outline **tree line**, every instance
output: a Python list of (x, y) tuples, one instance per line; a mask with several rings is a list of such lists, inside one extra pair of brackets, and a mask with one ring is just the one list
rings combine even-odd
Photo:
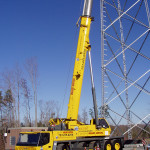
[(38, 78), (38, 69), (37, 58), (33, 57), (26, 60), (22, 68), (21, 68), (18, 63), (13, 69), (7, 70), (4, 71), (0, 73), (0, 121), (1, 127), (5, 126), (10, 127), (20, 127), (21, 125), (21, 115), (24, 110), (24, 114), (23, 118), (26, 125), (31, 126), (31, 122), (33, 124), (31, 116), (31, 108), (32, 104), (34, 104), (35, 112), (35, 116), (34, 125), (37, 126), (37, 98)]
[[(44, 127), (49, 125), (49, 122), (50, 118), (56, 118), (60, 117), (60, 106), (58, 102), (54, 100), (39, 100), (37, 96), (39, 84), (39, 74), (37, 58), (36, 57), (32, 57), (28, 59), (24, 63), (21, 68), (17, 63), (13, 69), (5, 70), (4, 71), (0, 73), (0, 126), (1, 128), (18, 127), (24, 127), (24, 126), (28, 127), (35, 126), (35, 127), (39, 126)], [(79, 115), (79, 120), (85, 123), (88, 123), (88, 115), (89, 115), (85, 108), (84, 110), (83, 108), (81, 115)]]
[[(24, 63), (21, 68), (17, 63), (13, 69), (5, 70), (4, 71), (0, 73), (0, 126), (1, 128), (8, 127), (14, 127), (29, 126), (27, 127), (33, 126), (37, 127), (38, 126), (48, 126), (50, 118), (60, 117), (60, 106), (58, 102), (54, 100), (38, 100), (37, 94), (39, 85), (39, 74), (37, 58), (36, 57), (32, 57), (28, 59)], [(88, 114), (84, 108), (81, 115), (79, 115), (79, 120), (85, 123), (87, 123), (88, 118)]]
[[(10, 70), (6, 70), (0, 73), (0, 125), (1, 129), (5, 128), (14, 127), (29, 127), (33, 126), (37, 127), (48, 127), (50, 118), (59, 118), (60, 116), (60, 106), (58, 102), (54, 100), (48, 100), (46, 101), (42, 100), (38, 100), (37, 93), (38, 93), (39, 81), (39, 76), (37, 59), (34, 57), (27, 59), (24, 64), (22, 68), (18, 64), (14, 67), (15, 68)], [(81, 114), (78, 115), (78, 120), (86, 124), (89, 123), (89, 119), (91, 118), (95, 118), (93, 109), (88, 110), (85, 108), (83, 108)], [(120, 130), (124, 131), (127, 130), (127, 126), (121, 124), (113, 134), (116, 136), (120, 135)], [(136, 137), (139, 130), (137, 127), (132, 130), (132, 133), (133, 137)], [(150, 135), (146, 132), (141, 132), (140, 136), (150, 137)], [(105, 108), (105, 118), (109, 118), (110, 116), (107, 108), (106, 110)], [(99, 117), (101, 117), (101, 114), (102, 108), (99, 108)], [(150, 128), (149, 126), (145, 128), (148, 132), (150, 132)], [(111, 125), (112, 130), (116, 127), (112, 125)], [(139, 126), (143, 127), (143, 124)], [(34, 114), (34, 118), (33, 116), (32, 114)], [(37, 112), (38, 109), (38, 114)]]

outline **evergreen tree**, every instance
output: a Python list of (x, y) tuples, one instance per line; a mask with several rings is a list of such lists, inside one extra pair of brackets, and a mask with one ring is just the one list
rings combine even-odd
[(5, 93), (4, 100), (5, 105), (6, 103), (7, 111), (6, 109), (7, 113), (7, 117), (8, 121), (7, 120), (8, 124), (8, 127), (13, 127), (14, 125), (15, 120), (13, 119), (15, 119), (14, 116), (14, 109), (13, 105), (14, 99), (13, 98), (11, 89), (8, 89)]
[(2, 127), (2, 102), (3, 100), (2, 91), (0, 91), (0, 121)]

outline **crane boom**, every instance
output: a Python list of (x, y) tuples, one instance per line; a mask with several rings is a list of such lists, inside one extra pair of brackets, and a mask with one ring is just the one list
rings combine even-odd
[(79, 108), (80, 98), (82, 86), (83, 77), (84, 73), (85, 64), (87, 51), (89, 51), (91, 46), (90, 47), (89, 40), (89, 36), (91, 21), (92, 21), (91, 14), (93, 0), (85, 0), (84, 5), (83, 13), (81, 17), (80, 31), (79, 34), (77, 49), (76, 53), (74, 69), (72, 81), (70, 96), (68, 107), (68, 110), (67, 119), (73, 119), (77, 120), (78, 116), (78, 112)]

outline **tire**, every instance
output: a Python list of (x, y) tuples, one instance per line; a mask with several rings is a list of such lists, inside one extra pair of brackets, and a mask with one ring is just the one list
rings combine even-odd
[(69, 147), (67, 145), (63, 144), (58, 144), (57, 148), (55, 149), (58, 150), (69, 150)]
[(86, 143), (84, 142), (80, 142), (77, 146), (77, 148), (84, 148), (86, 145)]
[(104, 149), (105, 150), (113, 150), (113, 148), (111, 143), (108, 139), (106, 142), (105, 140)]
[[(89, 148), (90, 149), (100, 148), (100, 145), (98, 141), (92, 141), (91, 143), (90, 141)], [(97, 148), (97, 146), (98, 146), (98, 147)]]
[(95, 142), (97, 141), (93, 141), (89, 143), (89, 149), (94, 149), (95, 145)]
[(112, 146), (113, 146), (113, 150), (122, 150), (122, 146), (121, 141), (116, 139), (115, 141), (114, 139)]

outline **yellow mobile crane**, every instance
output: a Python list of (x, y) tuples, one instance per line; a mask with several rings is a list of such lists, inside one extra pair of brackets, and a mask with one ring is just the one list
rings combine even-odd
[[(92, 19), (91, 14), (93, 0), (85, 0), (84, 3), (83, 13), (81, 17), (80, 30), (79, 35), (76, 55), (73, 75), (71, 87), (70, 98), (68, 108), (67, 118), (62, 118), (50, 119), (50, 126), (48, 127), (48, 131), (32, 132), (21, 132), (19, 138), (18, 142), (14, 150), (65, 150), (90, 149), (100, 148), (106, 150), (116, 149), (117, 150), (121, 150), (123, 146), (122, 143), (123, 138), (119, 137), (110, 138), (111, 129), (107, 122), (104, 118), (98, 118), (98, 114), (96, 101), (96, 97), (93, 76), (92, 69), (91, 54), (90, 52), (91, 46), (89, 42), (89, 37), (90, 27)], [(95, 119), (91, 120), (89, 126), (83, 123), (78, 121), (78, 111), (79, 107), (82, 84), (84, 71), (86, 56), (88, 52), (89, 59), (92, 87), (93, 102), (94, 106)]]

